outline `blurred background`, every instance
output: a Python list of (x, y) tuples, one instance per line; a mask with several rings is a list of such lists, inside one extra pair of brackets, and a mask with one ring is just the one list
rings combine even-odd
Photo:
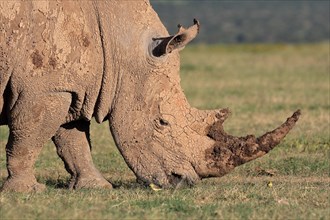
[(315, 42), (329, 40), (330, 1), (310, 0), (282, 0), (278, 1), (270, 0), (233, 0), (229, 1), (215, 0), (151, 0), (152, 5), (171, 34), (176, 33), (177, 29), (176, 25), (179, 23), (186, 27), (192, 24), (193, 18), (197, 18), (201, 23), (202, 30), (198, 37), (194, 42), (197, 43), (292, 43)]

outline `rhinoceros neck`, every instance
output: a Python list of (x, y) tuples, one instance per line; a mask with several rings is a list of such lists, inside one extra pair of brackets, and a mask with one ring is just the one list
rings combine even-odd
[(151, 22), (151, 18), (150, 13), (154, 14), (148, 0), (140, 0), (138, 1), (94, 1), (93, 3), (97, 18), (103, 54), (103, 74), (101, 87), (97, 103), (94, 110), (94, 115), (97, 122), (102, 122), (109, 114), (115, 105), (119, 95), (121, 95), (120, 86), (121, 88), (122, 77), (133, 69), (128, 66), (136, 66), (137, 60), (141, 58), (141, 54), (133, 50), (139, 46), (136, 44), (141, 44), (143, 32), (141, 30)]
[(94, 1), (94, 8), (96, 12), (97, 19), (99, 32), (101, 43), (103, 55), (103, 73), (101, 86), (97, 102), (95, 106), (94, 113), (95, 118), (98, 123), (104, 121), (110, 112), (114, 101), (118, 92), (121, 77), (120, 76), (119, 71), (116, 70), (115, 65), (116, 61), (115, 58), (113, 40), (113, 32), (110, 27), (112, 22), (111, 15), (113, 14), (108, 10), (111, 9), (111, 4), (108, 2), (102, 2)]

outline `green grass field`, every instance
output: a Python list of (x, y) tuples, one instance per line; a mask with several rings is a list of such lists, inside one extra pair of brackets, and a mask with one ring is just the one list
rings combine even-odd
[[(232, 116), (227, 120), (225, 127), (228, 132), (235, 135), (244, 135), (251, 133), (259, 135), (276, 127), (297, 109), (301, 109), (303, 114), (296, 127), (277, 148), (265, 156), (238, 168), (230, 174), (221, 178), (204, 180), (194, 187), (174, 190), (164, 190), (156, 192), (135, 183), (135, 177), (125, 164), (111, 138), (107, 123), (92, 125), (93, 156), (95, 163), (107, 179), (120, 186), (113, 190), (90, 190), (70, 191), (64, 188), (69, 177), (55, 151), (55, 147), (50, 143), (45, 147), (36, 164), (36, 174), (39, 181), (47, 185), (47, 191), (39, 194), (0, 193), (0, 219), (26, 218), (39, 219), (185, 219), (330, 219), (329, 193), (330, 185), (329, 142), (330, 132), (329, 123), (330, 97), (329, 42), (324, 43), (297, 45), (247, 45), (191, 46), (182, 51), (182, 86), (192, 106), (204, 109), (229, 107), (232, 111)], [(5, 147), (8, 131), (7, 127), (0, 127), (0, 185), (7, 176), (6, 168)], [(270, 181), (273, 187), (267, 186)]]

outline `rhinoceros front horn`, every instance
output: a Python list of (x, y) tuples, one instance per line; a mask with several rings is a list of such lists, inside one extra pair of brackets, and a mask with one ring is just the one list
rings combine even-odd
[(219, 119), (208, 127), (207, 136), (215, 141), (213, 145), (214, 146), (204, 149), (202, 153), (204, 156), (204, 161), (198, 165), (195, 169), (200, 178), (219, 177), (228, 173), (236, 167), (240, 165), (255, 159), (264, 155), (280, 143), (280, 142), (293, 127), (298, 120), (301, 113), (299, 109), (290, 117), (280, 126), (272, 131), (268, 132), (257, 138), (253, 135), (248, 135), (245, 137), (235, 137), (226, 133), (223, 128), (223, 123), (227, 116), (226, 113), (224, 118), (222, 114), (215, 115)]
[(153, 42), (152, 54), (157, 57), (159, 57), (170, 53), (175, 50), (179, 50), (183, 49), (186, 45), (196, 37), (199, 32), (200, 26), (200, 24), (198, 20), (194, 19), (194, 25), (186, 29), (183, 26), (179, 24), (178, 27), (179, 28), (178, 33), (172, 36), (166, 37), (157, 38), (153, 38), (154, 44)]

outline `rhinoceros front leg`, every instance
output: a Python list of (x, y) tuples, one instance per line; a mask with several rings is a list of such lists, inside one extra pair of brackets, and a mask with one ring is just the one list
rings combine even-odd
[(100, 173), (95, 167), (93, 163), (90, 150), (89, 133), (90, 122), (80, 120), (66, 124), (60, 127), (56, 134), (52, 139), (56, 146), (58, 154), (64, 162), (66, 170), (71, 174), (71, 179), (69, 187), (70, 189), (91, 188), (112, 188), (112, 186)]
[(65, 119), (71, 102), (71, 96), (63, 94), (56, 94), (45, 96), (36, 96), (31, 93), (22, 92), (19, 97), (14, 106), (8, 113), (10, 133), (8, 142), (6, 146), (7, 165), (8, 177), (2, 187), (2, 191), (13, 191), (22, 192), (41, 191), (45, 189), (44, 185), (37, 182), (34, 173), (33, 166), (44, 144), (53, 136)]

